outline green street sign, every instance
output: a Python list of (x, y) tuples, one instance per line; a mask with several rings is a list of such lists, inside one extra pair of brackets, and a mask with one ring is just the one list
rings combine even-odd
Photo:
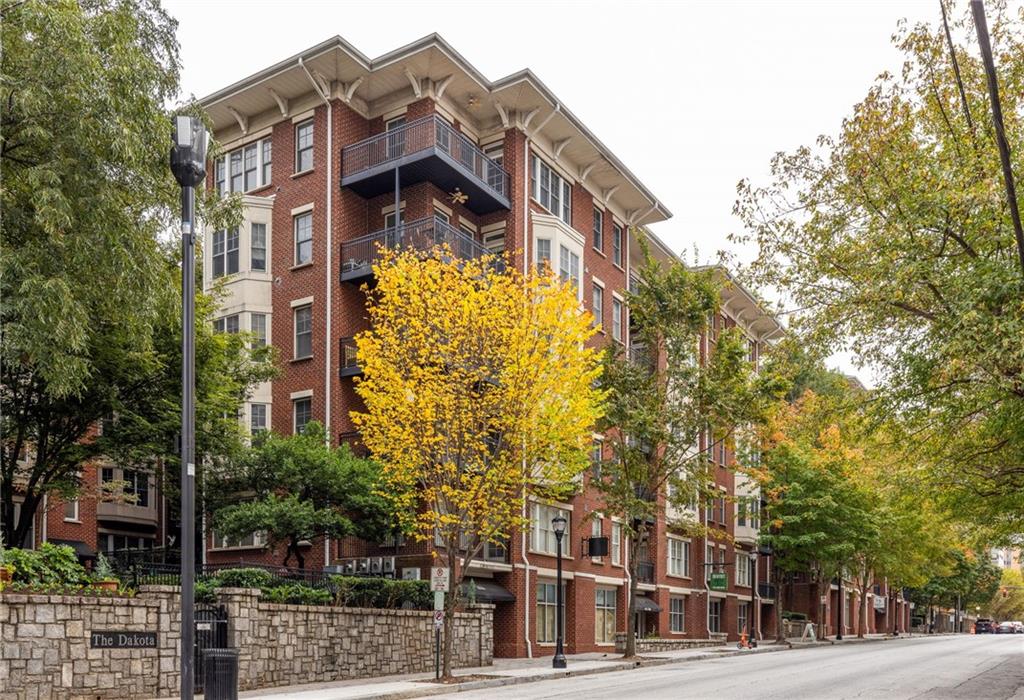
[(728, 586), (727, 581), (727, 574), (724, 572), (711, 572), (709, 585), (712, 590), (721, 591), (726, 591)]

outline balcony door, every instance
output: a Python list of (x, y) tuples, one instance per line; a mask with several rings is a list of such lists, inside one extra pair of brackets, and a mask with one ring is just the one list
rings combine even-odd
[(387, 142), (388, 160), (399, 158), (404, 154), (405, 148), (405, 132), (404, 127), (406, 123), (405, 115), (390, 120), (385, 123), (385, 128), (388, 133), (386, 141)]
[[(396, 227), (395, 214), (393, 211), (385, 215), (385, 225), (384, 246), (390, 249), (397, 247), (401, 242), (403, 232)], [(405, 223), (404, 208), (399, 213), (398, 224), (399, 226)]]

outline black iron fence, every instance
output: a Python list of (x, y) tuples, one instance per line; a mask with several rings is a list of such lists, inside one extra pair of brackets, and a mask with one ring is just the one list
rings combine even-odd
[[(181, 568), (180, 551), (134, 550), (122, 550), (110, 553), (109, 559), (123, 584), (136, 588), (141, 585), (181, 585)], [(222, 572), (232, 569), (258, 569), (269, 573), (269, 583), (274, 586), (301, 583), (314, 588), (327, 588), (334, 573), (311, 569), (301, 569), (240, 560), (232, 562), (197, 564), (195, 568), (195, 582), (204, 582), (216, 580)]]

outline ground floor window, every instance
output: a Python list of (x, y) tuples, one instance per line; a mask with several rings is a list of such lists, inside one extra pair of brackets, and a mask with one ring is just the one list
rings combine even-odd
[(99, 533), (98, 540), (98, 549), (103, 552), (112, 552), (120, 550), (149, 549), (153, 548), (155, 543), (154, 538), (144, 536), (110, 533)]
[[(555, 643), (557, 634), (556, 624), (557, 604), (556, 584), (541, 582), (537, 586), (537, 642), (542, 643)], [(563, 583), (563, 600), (562, 621), (564, 630), (564, 605), (565, 587)]]
[(738, 626), (738, 633), (742, 633), (747, 630), (749, 634), (751, 634), (747, 629), (748, 621), (748, 615), (749, 603), (740, 603), (738, 606), (737, 622)]
[(708, 622), (709, 628), (712, 633), (717, 633), (721, 632), (721, 624), (722, 604), (722, 600), (711, 600), (709, 607), (709, 617)]
[(595, 608), (596, 612), (595, 625), (595, 643), (609, 643), (614, 642), (614, 638), (616, 626), (616, 605), (617, 589), (604, 589), (598, 588), (595, 592)]
[(685, 598), (670, 598), (670, 631), (676, 633), (683, 633), (685, 630)]

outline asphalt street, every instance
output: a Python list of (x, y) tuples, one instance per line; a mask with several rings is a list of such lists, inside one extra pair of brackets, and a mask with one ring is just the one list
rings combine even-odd
[(1024, 700), (1024, 635), (963, 635), (892, 640), (819, 647), (669, 665), (466, 692), (440, 696), (470, 700), (556, 698), (614, 699), (671, 698), (778, 700), (833, 698), (884, 699), (978, 698)]

